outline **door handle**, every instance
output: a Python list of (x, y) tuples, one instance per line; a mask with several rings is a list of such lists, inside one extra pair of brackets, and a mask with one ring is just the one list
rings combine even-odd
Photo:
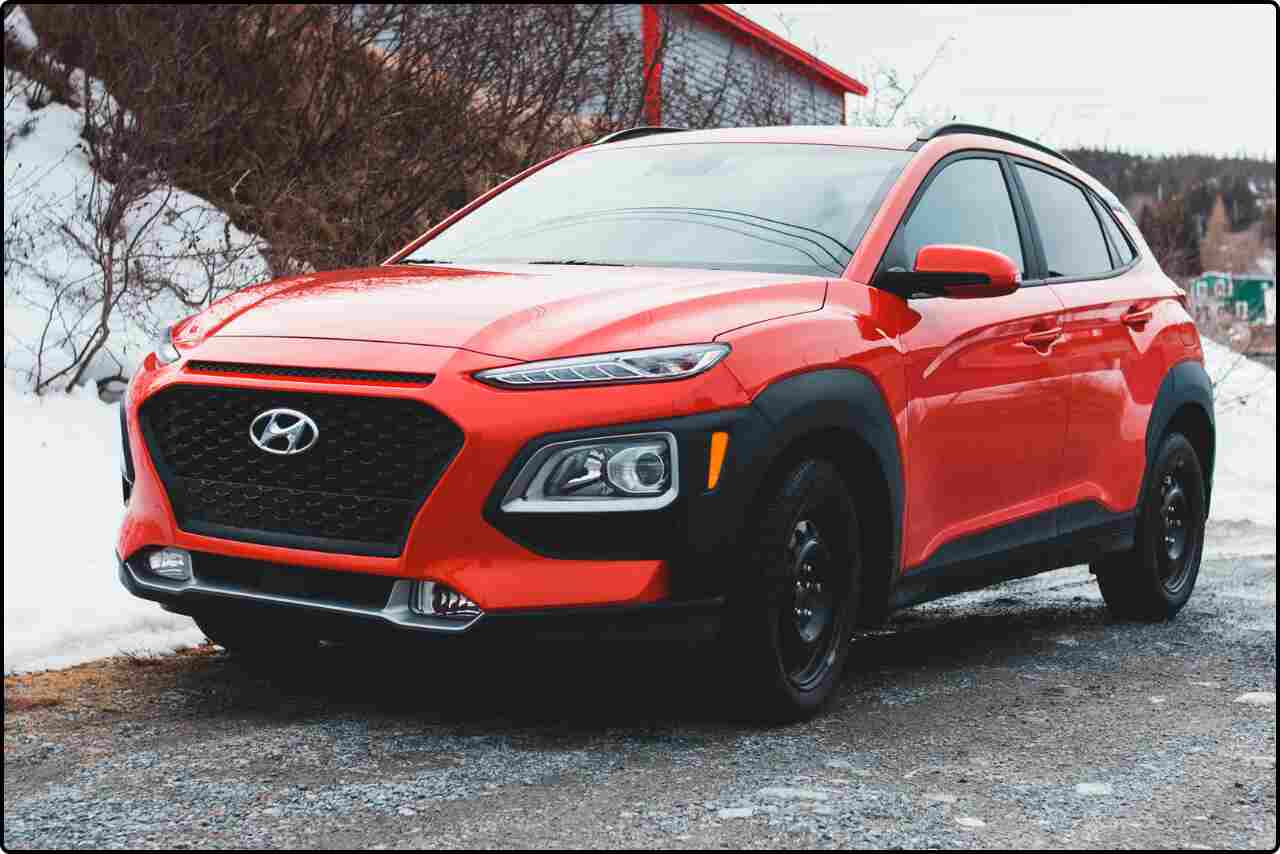
[(1153, 311), (1149, 309), (1143, 309), (1141, 310), (1134, 308), (1122, 316), (1121, 322), (1128, 327), (1137, 330), (1141, 330), (1153, 317)]
[(1039, 350), (1046, 348), (1062, 336), (1063, 330), (1061, 326), (1056, 326), (1048, 329), (1033, 331), (1026, 334), (1023, 339), (1024, 343)]

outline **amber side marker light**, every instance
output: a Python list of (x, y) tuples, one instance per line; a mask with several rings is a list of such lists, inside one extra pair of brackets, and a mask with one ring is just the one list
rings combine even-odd
[(707, 490), (713, 489), (717, 486), (720, 476), (729, 441), (729, 433), (721, 431), (712, 433), (707, 483)]

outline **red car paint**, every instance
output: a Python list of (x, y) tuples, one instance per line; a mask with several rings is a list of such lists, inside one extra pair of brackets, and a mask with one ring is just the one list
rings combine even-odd
[[(174, 328), (174, 342), (183, 358), (166, 366), (149, 357), (127, 391), (127, 426), (136, 472), (116, 551), (123, 560), (147, 547), (166, 545), (282, 564), (443, 582), (490, 611), (661, 601), (672, 593), (669, 561), (550, 558), (520, 544), (484, 519), (485, 502), (524, 446), (545, 434), (746, 408), (782, 380), (826, 368), (850, 368), (872, 379), (896, 429), (903, 493), (897, 575), (922, 566), (949, 543), (1075, 502), (1094, 500), (1113, 513), (1134, 510), (1145, 466), (1147, 426), (1161, 383), (1175, 363), (1203, 358), (1180, 291), (1161, 271), (1135, 228), (1125, 226), (1140, 255), (1130, 268), (1093, 289), (1050, 284), (983, 299), (908, 300), (871, 285), (884, 252), (921, 184), (943, 157), (968, 150), (1001, 152), (1043, 164), (1105, 194), (1089, 176), (1038, 149), (980, 133), (937, 136), (919, 148), (884, 197), (842, 278), (682, 269), (495, 265), (472, 268), (397, 265), (411, 250), (547, 164), (524, 172), (413, 242), (381, 267), (301, 276), (244, 289)], [(338, 554), (205, 536), (180, 530), (140, 429), (138, 407), (158, 391), (178, 383), (419, 399), (454, 420), (466, 435), (463, 446), (415, 516), (404, 550), (396, 558)], [(692, 379), (663, 383), (516, 391), (496, 389), (475, 379), (474, 372), (528, 360), (713, 341), (733, 347), (725, 362)], [(242, 363), (434, 373), (435, 382), (419, 389), (377, 381), (283, 380), (251, 374), (196, 374), (187, 367), (192, 358)], [(843, 128), (787, 128), (697, 133), (698, 142), (767, 142), (906, 149), (911, 137)], [(644, 139), (620, 145), (662, 144)]]

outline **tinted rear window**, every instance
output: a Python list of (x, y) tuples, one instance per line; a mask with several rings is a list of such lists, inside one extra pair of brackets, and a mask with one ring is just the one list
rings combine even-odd
[(495, 197), (413, 252), (408, 260), (467, 262), (579, 261), (611, 264), (751, 270), (831, 276), (842, 274), (886, 191), (913, 153), (820, 145), (735, 143), (731, 144), (667, 144), (634, 148), (604, 146), (566, 156)]
[(1018, 168), (1043, 245), (1049, 278), (1085, 277), (1111, 271), (1111, 260), (1099, 221), (1083, 190), (1074, 184), (1043, 171), (1019, 164)]

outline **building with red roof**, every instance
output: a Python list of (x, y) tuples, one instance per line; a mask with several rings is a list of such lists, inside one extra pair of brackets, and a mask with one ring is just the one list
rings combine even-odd
[[(665, 100), (686, 102), (690, 99), (663, 99), (671, 91), (703, 93), (704, 100), (752, 98), (769, 101), (772, 115), (781, 111), (792, 124), (844, 124), (847, 95), (865, 96), (867, 86), (723, 4), (640, 4), (620, 9), (616, 21), (626, 29), (638, 28), (644, 49), (645, 118), (648, 124), (697, 124), (692, 117), (673, 115)], [(751, 109), (727, 109), (723, 113), (744, 118), (750, 124)]]

